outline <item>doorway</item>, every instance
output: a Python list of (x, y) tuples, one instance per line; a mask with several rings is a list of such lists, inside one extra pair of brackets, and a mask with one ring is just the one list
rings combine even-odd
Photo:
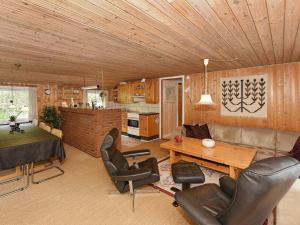
[(167, 139), (172, 138), (177, 127), (182, 125), (184, 122), (184, 76), (178, 76), (174, 77), (160, 78), (160, 134), (160, 138)]

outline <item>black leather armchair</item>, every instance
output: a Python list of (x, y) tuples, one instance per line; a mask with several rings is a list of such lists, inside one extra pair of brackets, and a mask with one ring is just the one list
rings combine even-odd
[(114, 184), (120, 193), (124, 193), (129, 191), (133, 196), (133, 210), (134, 208), (134, 201), (135, 189), (144, 185), (151, 184), (158, 181), (160, 179), (157, 161), (154, 157), (141, 162), (135, 163), (130, 167), (126, 159), (127, 158), (132, 157), (133, 158), (141, 156), (150, 155), (150, 151), (148, 149), (136, 150), (124, 152), (120, 152), (116, 147), (115, 142), (119, 134), (119, 129), (113, 128), (106, 136), (103, 142), (100, 150), (103, 162), (105, 166), (107, 171), (111, 178)]
[(222, 177), (220, 180), (220, 186), (213, 184), (207, 184), (176, 193), (175, 198), (178, 203), (191, 217), (197, 224), (206, 225), (262, 225), (267, 217), (271, 214), (272, 210), (286, 193), (295, 181), (300, 176), (300, 163), (296, 160), (290, 157), (286, 157), (270, 158), (256, 162), (242, 172), (236, 181), (228, 177)]

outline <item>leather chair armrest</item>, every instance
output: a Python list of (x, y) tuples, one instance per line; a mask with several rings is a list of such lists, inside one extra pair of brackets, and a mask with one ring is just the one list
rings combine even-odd
[(228, 176), (224, 176), (219, 179), (219, 181), (221, 190), (231, 197), (232, 198), (235, 192), (236, 188), (236, 181), (230, 177)]
[(133, 157), (137, 157), (141, 156), (150, 155), (150, 150), (148, 149), (142, 149), (138, 150), (134, 150), (130, 151), (122, 152), (122, 155), (126, 158)]
[(151, 171), (150, 169), (140, 168), (142, 169), (137, 169), (129, 170), (125, 172), (120, 172), (112, 175), (112, 178), (117, 181), (127, 181), (131, 180), (132, 181), (144, 179), (150, 176), (151, 176)]

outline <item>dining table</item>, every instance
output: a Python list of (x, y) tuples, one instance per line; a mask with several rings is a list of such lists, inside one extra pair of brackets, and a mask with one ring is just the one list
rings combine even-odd
[[(32, 184), (37, 184), (62, 175), (65, 174), (63, 170), (57, 166), (48, 167), (35, 172), (34, 169), (34, 163), (46, 161), (56, 157), (61, 163), (66, 157), (62, 139), (42, 129), (31, 124), (21, 124), (19, 129), (13, 129), (8, 125), (4, 125), (0, 126), (0, 171), (6, 170), (19, 167), (21, 174), (17, 173), (12, 178), (6, 179), (0, 181), (1, 186), (5, 184), (21, 180), (26, 174), (27, 180), (26, 185), (10, 191), (3, 193), (0, 190), (0, 198), (4, 197), (17, 192), (22, 191), (28, 188), (30, 184), (30, 176)], [(48, 170), (54, 168), (59, 169), (59, 174), (42, 179), (38, 181), (34, 181), (34, 174)]]
[(19, 126), (25, 132), (10, 132), (10, 126), (6, 125), (4, 126), (0, 126), (0, 171), (13, 168), (22, 165), (48, 160), (53, 157), (57, 158), (62, 162), (66, 157), (63, 144), (62, 139), (38, 127), (34, 126), (30, 124), (23, 124)]

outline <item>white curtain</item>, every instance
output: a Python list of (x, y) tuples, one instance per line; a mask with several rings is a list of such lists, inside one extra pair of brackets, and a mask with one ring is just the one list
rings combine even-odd
[(29, 120), (33, 120), (34, 119), (38, 120), (37, 103), (37, 88), (30, 87), (29, 89), (28, 87), (29, 104), (28, 106), (29, 110), (28, 114)]

